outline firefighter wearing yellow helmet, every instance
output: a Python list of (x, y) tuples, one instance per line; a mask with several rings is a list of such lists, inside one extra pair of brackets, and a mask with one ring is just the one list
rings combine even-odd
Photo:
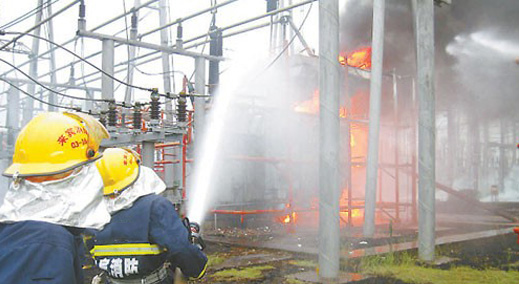
[(96, 165), (104, 181), (104, 192), (109, 210), (112, 215), (111, 222), (101, 231), (96, 234), (91, 252), (97, 266), (106, 273), (108, 283), (126, 283), (130, 281), (141, 283), (173, 283), (173, 271), (176, 266), (188, 277), (200, 278), (204, 275), (207, 264), (207, 258), (200, 247), (191, 243), (190, 234), (178, 216), (174, 206), (165, 198), (157, 194), (164, 191), (166, 187), (164, 183), (153, 170), (140, 164), (140, 158), (138, 154), (128, 149), (118, 148), (109, 148), (104, 151), (102, 158), (96, 161)]
[(81, 265), (81, 257), (74, 238), (82, 228), (100, 229), (111, 219), (102, 194), (103, 182), (93, 162), (100, 157), (99, 148), (101, 140), (108, 137), (108, 133), (104, 127), (92, 117), (84, 114), (47, 112), (37, 115), (21, 130), (16, 141), (12, 163), (2, 175), (13, 178), (0, 209), (0, 283), (29, 283), (43, 281), (47, 283), (83, 283)]

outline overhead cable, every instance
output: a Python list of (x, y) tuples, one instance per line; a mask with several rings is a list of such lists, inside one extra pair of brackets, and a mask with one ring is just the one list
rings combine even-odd
[(55, 0), (52, 3), (46, 2), (43, 4), (38, 6), (22, 15), (15, 19), (7, 23), (0, 27), (0, 30), (4, 30), (9, 28), (31, 17), (38, 12), (46, 8), (50, 5), (54, 4), (61, 0)]
[(14, 84), (10, 82), (6, 79), (0, 77), (0, 80), (8, 84), (12, 87), (16, 89), (24, 94), (29, 97), (30, 97), (35, 100), (47, 105), (59, 108), (72, 110), (80, 112), (83, 112), (80, 107), (71, 107), (59, 105), (47, 102), (37, 97), (30, 94), (24, 90)]
[(42, 84), (34, 78), (32, 77), (28, 74), (23, 71), (19, 68), (7, 61), (1, 58), (0, 57), (0, 61), (10, 66), (15, 69), (22, 74), (27, 77), (27, 78), (46, 90), (59, 95), (65, 97), (78, 100), (93, 101), (104, 102), (108, 102), (111, 100), (101, 99), (92, 99), (88, 98), (76, 97), (69, 95), (53, 90)]
[[(49, 40), (44, 37), (39, 36), (31, 34), (27, 34), (27, 36), (33, 37), (50, 43), (64, 50), (80, 60), (84, 62), (90, 66), (108, 77), (113, 80), (119, 83), (127, 86), (133, 88), (150, 92), (155, 91), (151, 88), (149, 88), (137, 86), (130, 84), (127, 83), (115, 77), (101, 69), (79, 55), (75, 53), (67, 48), (55, 42)], [(15, 32), (7, 32), (4, 34), (21, 34), (23, 33)]]

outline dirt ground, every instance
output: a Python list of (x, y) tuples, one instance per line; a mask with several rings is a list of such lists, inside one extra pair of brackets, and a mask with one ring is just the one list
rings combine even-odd
[[(303, 273), (317, 274), (317, 257), (306, 254), (300, 254), (276, 250), (252, 248), (219, 243), (209, 243), (206, 252), (211, 262), (205, 278), (192, 283), (276, 283), (309, 283), (296, 276)], [(516, 236), (511, 234), (496, 237), (456, 244), (452, 244), (439, 247), (437, 254), (452, 258), (454, 261), (434, 267), (446, 270), (456, 266), (467, 266), (479, 269), (497, 269), (505, 271), (511, 270), (519, 271), (519, 246), (516, 242)], [(404, 284), (408, 283), (396, 279), (379, 277), (379, 278), (360, 279), (354, 283), (371, 284), (383, 283), (394, 284)], [(341, 261), (341, 271), (358, 272), (359, 260)], [(93, 270), (87, 270), (87, 278), (85, 283), (90, 283)]]

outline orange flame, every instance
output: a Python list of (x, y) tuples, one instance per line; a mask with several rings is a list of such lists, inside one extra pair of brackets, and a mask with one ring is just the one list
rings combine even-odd
[(294, 107), (294, 111), (302, 113), (314, 114), (319, 112), (319, 91), (315, 90), (313, 94), (313, 95), (312, 99), (298, 103), (296, 103)]
[(341, 55), (339, 56), (339, 60), (340, 64), (362, 69), (368, 70), (371, 69), (371, 55), (372, 51), (371, 47), (363, 47), (350, 53), (345, 56), (346, 55)]
[(291, 219), (290, 215), (286, 215), (284, 219), (283, 218), (283, 223), (287, 224), (290, 223)]

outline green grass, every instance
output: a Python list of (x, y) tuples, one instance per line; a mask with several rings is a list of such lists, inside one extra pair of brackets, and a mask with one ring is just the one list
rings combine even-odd
[(269, 265), (262, 266), (254, 266), (248, 267), (241, 269), (230, 269), (219, 271), (215, 273), (211, 276), (212, 279), (222, 281), (238, 281), (257, 280), (263, 278), (263, 272), (265, 271), (274, 269), (274, 267)]
[(514, 284), (519, 282), (519, 272), (515, 271), (505, 271), (488, 269), (486, 270), (478, 270), (467, 267), (458, 267), (446, 270), (422, 267), (415, 265), (383, 265), (376, 267), (372, 267), (365, 273), (372, 275), (395, 278), (408, 283), (425, 284), (459, 284), (463, 283), (478, 284), (485, 284), (489, 283), (498, 284)]
[(519, 272), (515, 271), (504, 271), (493, 268), (488, 268), (483, 270), (479, 270), (468, 267), (456, 267), (446, 270), (420, 266), (415, 256), (403, 252), (397, 255), (393, 254), (389, 254), (382, 256), (365, 257), (361, 262), (359, 267), (362, 274), (393, 278), (409, 283), (420, 284), (459, 284), (463, 283), (472, 284), (485, 284), (489, 283), (496, 284), (514, 284), (519, 283)]
[(287, 278), (284, 283), (291, 284), (302, 284), (307, 283), (302, 281), (301, 281), (297, 279), (289, 278)]
[(307, 260), (290, 260), (289, 263), (290, 264), (295, 266), (307, 268), (316, 269), (318, 265), (315, 261)]
[(213, 266), (218, 265), (222, 263), (226, 260), (226, 257), (218, 255), (219, 254), (212, 254), (207, 256), (208, 258), (208, 266), (209, 268)]

